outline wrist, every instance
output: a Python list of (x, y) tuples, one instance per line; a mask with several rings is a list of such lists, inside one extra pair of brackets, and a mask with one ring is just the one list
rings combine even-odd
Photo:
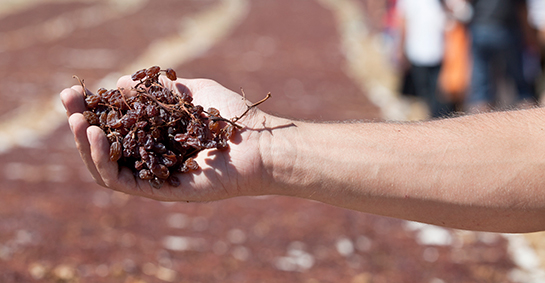
[(265, 117), (264, 128), (261, 134), (259, 146), (263, 167), (262, 185), (261, 192), (264, 195), (284, 195), (295, 196), (296, 194), (293, 190), (296, 184), (292, 184), (294, 171), (296, 166), (298, 147), (300, 143), (300, 127), (306, 123), (302, 122), (280, 118), (269, 115)]

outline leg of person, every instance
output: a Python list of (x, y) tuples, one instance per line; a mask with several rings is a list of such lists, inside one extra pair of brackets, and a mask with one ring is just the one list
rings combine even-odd
[(517, 90), (517, 95), (515, 103), (522, 105), (533, 104), (535, 105), (536, 97), (531, 85), (524, 75), (523, 62), (523, 51), (522, 40), (516, 29), (508, 29), (506, 37), (505, 48), (502, 50), (506, 61), (506, 67), (507, 75), (512, 78)]
[(425, 66), (419, 66), (413, 64), (411, 67), (411, 71), (413, 84), (416, 97), (424, 101), (428, 109), (429, 115), (433, 117), (434, 113), (433, 113), (435, 105), (434, 104), (434, 100), (431, 94), (432, 92), (430, 83), (430, 72), (429, 67)]
[(493, 51), (489, 48), (490, 34), (487, 29), (477, 26), (475, 26), (470, 28), (472, 39), (472, 44), (471, 48), (472, 58), (472, 65), (470, 86), (467, 98), (466, 105), (467, 111), (470, 113), (476, 113), (490, 110), (490, 106), (494, 99), (494, 96), (492, 90), (492, 79), (490, 65)]
[(446, 100), (446, 98), (440, 92), (438, 85), (439, 76), (441, 69), (442, 65), (438, 63), (438, 65), (427, 67), (427, 80), (428, 88), (427, 86), (428, 93), (426, 94), (428, 102), (430, 106), (431, 116), (434, 118), (438, 118), (445, 117), (452, 114), (454, 111), (454, 104)]
[(441, 67), (441, 65), (436, 65), (432, 66), (412, 66), (412, 73), (416, 96), (424, 100), (428, 107), (431, 118), (437, 118), (447, 116), (453, 111), (453, 107), (447, 103), (439, 96), (438, 87), (438, 79)]

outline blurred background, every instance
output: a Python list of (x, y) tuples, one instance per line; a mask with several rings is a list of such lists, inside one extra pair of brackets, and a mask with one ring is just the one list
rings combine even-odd
[[(80, 159), (58, 97), (59, 91), (78, 82), (71, 77), (78, 74), (94, 92), (100, 87), (113, 88), (118, 77), (153, 65), (174, 68), (180, 77), (213, 79), (233, 90), (244, 88), (248, 100), (258, 101), (269, 91), (274, 96), (260, 108), (270, 113), (291, 118), (318, 121), (359, 120), (386, 121), (422, 120), (482, 111), (539, 105), (542, 70), (540, 31), (543, 21), (543, 1), (528, 1), (527, 6), (516, 6), (520, 18), (504, 17), (496, 28), (488, 24), (499, 22), (485, 5), (468, 6), (462, 1), (414, 0), (95, 0), (1, 0), (0, 11), (0, 282), (317, 282), (544, 282), (542, 234), (512, 235), (460, 231), (354, 212), (315, 202), (283, 197), (245, 197), (210, 203), (164, 203), (112, 192), (95, 184)], [(479, 72), (473, 72), (475, 58), (479, 58)], [(507, 7), (515, 2), (497, 0)], [(517, 24), (503, 31), (505, 24)], [(479, 32), (486, 35), (471, 40)]]

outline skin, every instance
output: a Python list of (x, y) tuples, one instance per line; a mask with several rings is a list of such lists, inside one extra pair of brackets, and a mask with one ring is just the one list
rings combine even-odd
[[(89, 126), (81, 113), (84, 109), (82, 87), (76, 86), (61, 91), (61, 98), (66, 108), (69, 123), (82, 159), (98, 184), (114, 190), (163, 201), (214, 201), (238, 196), (281, 195), (315, 200), (352, 210), (462, 229), (499, 232), (531, 232), (545, 229), (545, 148), (542, 144), (545, 139), (545, 111), (539, 108), (507, 112), (486, 113), (455, 118), (415, 123), (313, 123), (286, 119), (270, 115), (254, 108), (238, 122), (244, 128), (237, 133), (226, 151), (209, 150), (201, 152), (196, 159), (202, 168), (193, 173), (179, 174), (182, 186), (172, 188), (165, 184), (160, 190), (153, 189), (148, 182), (139, 180), (126, 168), (118, 168), (117, 163), (109, 160), (109, 146), (104, 133), (97, 126)], [(197, 79), (193, 80), (178, 79), (176, 83), (164, 81), (168, 87), (189, 93), (194, 97), (194, 104), (218, 108), (223, 117), (234, 117), (244, 112), (250, 104), (239, 95), (210, 80)], [(119, 80), (118, 86), (128, 89), (131, 83), (127, 76)]]

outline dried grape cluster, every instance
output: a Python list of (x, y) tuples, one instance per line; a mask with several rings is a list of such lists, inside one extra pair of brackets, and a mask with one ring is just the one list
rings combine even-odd
[(174, 173), (183, 173), (196, 170), (200, 167), (193, 158), (202, 150), (215, 148), (220, 150), (228, 147), (228, 141), (238, 126), (234, 123), (245, 114), (230, 121), (222, 117), (216, 108), (210, 108), (205, 111), (202, 106), (193, 104), (191, 96), (186, 93), (173, 92), (159, 81), (160, 74), (164, 73), (169, 80), (177, 80), (176, 72), (171, 69), (162, 70), (157, 65), (146, 69), (139, 70), (132, 75), (132, 80), (138, 82), (133, 88), (137, 95), (132, 96), (125, 96), (122, 89), (110, 89), (100, 88), (95, 95), (85, 87), (83, 81), (79, 80), (85, 90), (85, 103), (87, 110), (82, 113), (90, 125), (98, 125), (106, 134), (110, 144), (110, 160), (117, 161), (120, 166), (131, 168), (138, 178), (149, 181), (152, 186), (158, 189), (166, 182), (172, 186), (179, 186), (180, 182)]

